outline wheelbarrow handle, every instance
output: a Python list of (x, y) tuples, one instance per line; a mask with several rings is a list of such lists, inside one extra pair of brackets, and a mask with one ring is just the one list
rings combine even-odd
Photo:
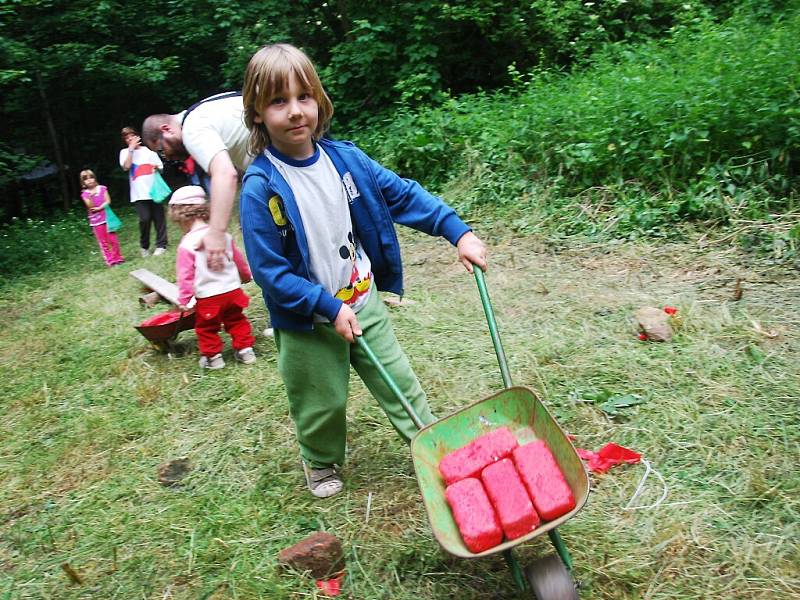
[(490, 334), (497, 358), (505, 388), (511, 388), (513, 386), (504, 350), (502, 346), (498, 329), (486, 284), (483, 270), (478, 265), (473, 265), (473, 271), (476, 281), (482, 305), (484, 310), (488, 325)]
[[(474, 266), (473, 270), (476, 280), (481, 300), (489, 327), (490, 333), (500, 367), (505, 387), (511, 387), (512, 383), (508, 367), (488, 293), (483, 271), (478, 266)], [(356, 345), (363, 350), (367, 357), (376, 369), (383, 380), (400, 402), (402, 406), (417, 428), (422, 429), (424, 425), (411, 404), (364, 338), (356, 335), (355, 340)]]
[(425, 425), (419, 417), (413, 407), (397, 384), (380, 361), (364, 338), (361, 336), (355, 336), (355, 343), (361, 348), (378, 371), (380, 376), (397, 398), (408, 415), (418, 429), (422, 429)]

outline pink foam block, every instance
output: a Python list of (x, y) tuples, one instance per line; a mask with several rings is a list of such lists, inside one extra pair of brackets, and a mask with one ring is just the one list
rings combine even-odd
[(439, 463), (439, 469), (447, 486), (467, 477), (478, 477), (481, 471), (488, 465), (504, 458), (510, 454), (512, 450), (518, 446), (517, 440), (508, 428), (502, 427), (480, 436), (468, 444), (444, 456)]
[(534, 530), (540, 523), (540, 519), (534, 508), (529, 495), (522, 482), (512, 461), (507, 458), (485, 467), (481, 474), (481, 478), (489, 498), (497, 514), (506, 538), (510, 540), (520, 537)]
[(552, 453), (543, 440), (528, 443), (515, 449), (513, 453), (513, 458), (520, 476), (530, 495), (536, 510), (543, 520), (552, 520), (572, 510), (575, 506), (574, 496), (561, 471)]
[(478, 553), (497, 545), (502, 541), (503, 533), (494, 510), (479, 479), (473, 478), (465, 478), (447, 487), (445, 491), (446, 498), (450, 506), (456, 523), (466, 546), (473, 553)]

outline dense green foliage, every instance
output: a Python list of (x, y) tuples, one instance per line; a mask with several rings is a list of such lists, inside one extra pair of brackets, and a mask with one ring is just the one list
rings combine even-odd
[(382, 132), (364, 132), (359, 138), (381, 159), (409, 176), (421, 178), (443, 189), (458, 187), (460, 203), (505, 206), (517, 204), (529, 195), (536, 206), (543, 185), (568, 197), (581, 193), (588, 204), (599, 203), (633, 228), (645, 228), (686, 219), (728, 218), (735, 208), (740, 216), (761, 218), (771, 210), (788, 209), (799, 172), (800, 146), (800, 12), (794, 11), (763, 23), (747, 14), (720, 25), (704, 20), (676, 31), (668, 40), (635, 47), (615, 45), (597, 57), (588, 69), (566, 75), (548, 72), (536, 74), (501, 92), (452, 98), (438, 109), (402, 111)]
[(14, 218), (7, 224), (0, 226), (0, 272), (3, 276), (20, 275), (51, 270), (70, 260), (76, 255), (87, 255), (97, 250), (95, 239), (85, 218), (71, 215), (57, 219), (24, 219)]
[(146, 114), (178, 111), (207, 94), (240, 86), (244, 65), (255, 49), (263, 44), (283, 40), (303, 46), (318, 64), (337, 107), (336, 133), (343, 134), (394, 111), (396, 104), (426, 108), (463, 93), (497, 89), (535, 72), (583, 67), (597, 51), (614, 44), (627, 45), (670, 35), (677, 28), (699, 21), (712, 23), (728, 18), (736, 6), (757, 6), (762, 16), (781, 12), (788, 1), (646, 0), (587, 2), (580, 0), (457, 0), (447, 3), (423, 1), (382, 3), (379, 11), (372, 3), (343, 0), (334, 2), (269, 0), (233, 4), (214, 0), (144, 0), (135, 3), (50, 0), (0, 1), (0, 91), (4, 100), (0, 112), (0, 185), (4, 191), (0, 215), (35, 215), (49, 204), (37, 190), (20, 190), (9, 183), (41, 158), (63, 166), (63, 177), (56, 194), (76, 198), (76, 174), (83, 167), (92, 167), (115, 194), (124, 194), (124, 174), (117, 168), (118, 132), (123, 125), (139, 125)]

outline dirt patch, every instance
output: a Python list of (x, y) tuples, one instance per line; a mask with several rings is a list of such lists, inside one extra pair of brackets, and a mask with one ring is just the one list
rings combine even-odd
[[(619, 306), (632, 307), (647, 304), (658, 306), (683, 302), (715, 302), (736, 303), (753, 310), (767, 309), (767, 321), (781, 321), (795, 330), (800, 324), (795, 313), (799, 307), (800, 273), (790, 265), (762, 263), (734, 247), (710, 249), (691, 242), (659, 245), (631, 244), (588, 245), (554, 250), (535, 237), (521, 237), (488, 242), (489, 275), (487, 279), (493, 300), (513, 317), (523, 317), (534, 304), (540, 311), (565, 303), (608, 312)], [(407, 291), (412, 298), (422, 289), (445, 290), (464, 277), (464, 268), (458, 263), (456, 250), (445, 242), (414, 233), (404, 233), (402, 242), (406, 264)]]

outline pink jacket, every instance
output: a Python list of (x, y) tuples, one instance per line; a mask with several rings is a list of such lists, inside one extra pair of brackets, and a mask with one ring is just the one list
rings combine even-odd
[(179, 303), (184, 305), (188, 304), (192, 297), (203, 298), (214, 296), (240, 288), (242, 283), (252, 280), (252, 275), (244, 255), (236, 247), (230, 234), (226, 234), (226, 253), (232, 260), (228, 261), (222, 271), (213, 271), (208, 268), (205, 251), (195, 249), (198, 244), (207, 232), (208, 225), (203, 225), (189, 231), (182, 239), (177, 250), (176, 263), (176, 271)]

